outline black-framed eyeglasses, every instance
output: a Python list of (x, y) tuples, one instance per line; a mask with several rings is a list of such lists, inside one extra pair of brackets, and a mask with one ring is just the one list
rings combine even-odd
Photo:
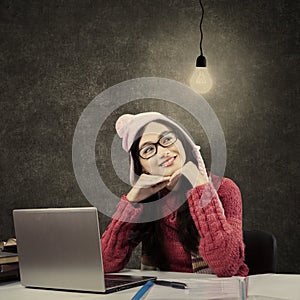
[(139, 156), (144, 159), (148, 159), (154, 156), (157, 152), (157, 145), (159, 145), (164, 148), (167, 148), (174, 144), (177, 140), (177, 138), (174, 132), (170, 131), (165, 133), (164, 133), (156, 143), (148, 143), (144, 145), (143, 146), (139, 151)]

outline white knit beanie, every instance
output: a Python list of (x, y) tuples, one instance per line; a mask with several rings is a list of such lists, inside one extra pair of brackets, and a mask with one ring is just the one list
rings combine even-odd
[(124, 150), (130, 154), (130, 182), (133, 187), (134, 183), (135, 185), (136, 177), (134, 173), (134, 168), (133, 159), (130, 150), (131, 146), (138, 137), (136, 136), (139, 130), (149, 123), (153, 121), (162, 120), (176, 127), (185, 137), (187, 141), (191, 146), (195, 157), (198, 163), (198, 167), (200, 172), (203, 176), (207, 177), (207, 175), (204, 163), (200, 153), (200, 146), (195, 145), (191, 137), (183, 130), (184, 129), (172, 120), (161, 114), (157, 112), (147, 112), (134, 115), (130, 114), (125, 114), (119, 117), (115, 125), (117, 133), (122, 140), (122, 146)]

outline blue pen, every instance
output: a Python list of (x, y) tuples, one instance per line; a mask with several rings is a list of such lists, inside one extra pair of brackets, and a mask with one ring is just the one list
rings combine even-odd
[(131, 300), (140, 300), (153, 285), (154, 284), (153, 281), (147, 281), (145, 285), (143, 285), (133, 297)]

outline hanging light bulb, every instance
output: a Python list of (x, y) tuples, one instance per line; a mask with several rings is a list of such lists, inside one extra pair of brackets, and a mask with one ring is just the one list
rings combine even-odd
[(213, 83), (210, 75), (206, 66), (206, 59), (203, 55), (199, 55), (197, 59), (195, 69), (190, 79), (190, 85), (193, 90), (200, 94), (207, 93), (211, 88)]
[(202, 11), (200, 22), (200, 56), (197, 57), (195, 70), (194, 71), (190, 79), (190, 85), (193, 90), (200, 94), (207, 93), (211, 88), (213, 84), (212, 80), (207, 68), (206, 63), (206, 59), (204, 55), (203, 54), (202, 46), (203, 36), (202, 25), (204, 14), (204, 8), (202, 4), (201, 0), (199, 0), (199, 3), (201, 7)]

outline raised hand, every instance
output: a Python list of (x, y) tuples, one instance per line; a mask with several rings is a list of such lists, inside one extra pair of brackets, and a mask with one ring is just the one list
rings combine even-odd
[(199, 170), (198, 168), (193, 162), (189, 161), (180, 169), (174, 172), (171, 177), (167, 186), (167, 188), (172, 189), (176, 184), (180, 176), (184, 176), (188, 179), (192, 186), (193, 187), (198, 186), (204, 184), (208, 182), (208, 180), (207, 176), (202, 175)]
[(127, 195), (127, 199), (131, 202), (139, 202), (143, 200), (156, 193), (168, 185), (170, 180), (171, 176), (161, 176), (145, 174), (142, 174), (139, 178), (135, 185), (132, 188)]

